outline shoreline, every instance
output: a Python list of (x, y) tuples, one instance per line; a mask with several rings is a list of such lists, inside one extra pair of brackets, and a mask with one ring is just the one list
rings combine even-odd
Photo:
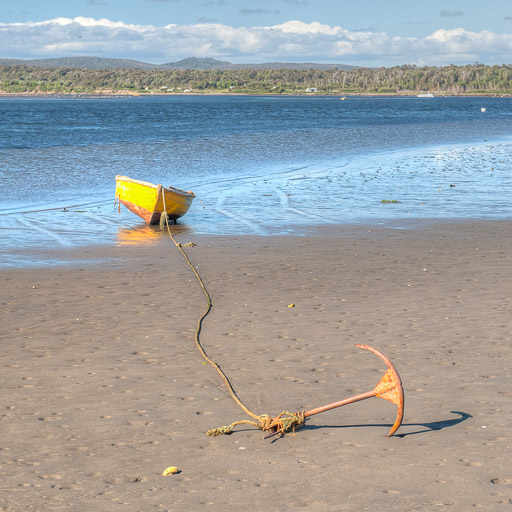
[[(332, 94), (322, 93), (272, 94), (254, 93), (212, 92), (201, 92), (197, 91), (189, 92), (170, 92), (166, 93), (148, 92), (144, 92), (136, 93), (128, 91), (124, 91), (110, 92), (86, 93), (56, 93), (42, 92), (10, 93), (0, 92), (0, 98), (40, 98), (55, 99), (64, 98), (68, 99), (73, 98), (97, 99), (112, 98), (122, 98), (131, 97), (135, 98), (148, 97), (198, 96), (228, 96), (241, 97), (245, 96), (264, 97), (270, 96), (283, 97), (336, 97), (340, 96), (347, 99), (360, 97), (365, 98), (417, 98), (419, 93), (411, 91), (400, 93), (345, 93), (341, 92)], [(512, 98), (512, 94), (497, 94), (493, 93), (485, 94), (459, 93), (461, 94), (435, 94), (433, 98)], [(420, 98), (423, 99), (433, 99), (431, 98)]]
[[(180, 242), (198, 241), (202, 243), (217, 239), (236, 240), (240, 239), (244, 240), (261, 239), (261, 243), (271, 243), (275, 239), (317, 239), (333, 237), (350, 237), (368, 233), (381, 236), (397, 231), (416, 233), (444, 227), (455, 229), (475, 225), (503, 226), (503, 230), (509, 227), (512, 235), (512, 219), (488, 219), (424, 218), (392, 218), (388, 219), (376, 219), (372, 222), (351, 222), (336, 224), (327, 224), (296, 226), (281, 226), (277, 232), (269, 231), (265, 234), (225, 233), (219, 235), (191, 231), (187, 224), (170, 225)], [(99, 266), (116, 257), (123, 248), (132, 247), (136, 251), (147, 251), (166, 243), (167, 233), (161, 231), (159, 227), (140, 223), (132, 227), (120, 228), (114, 240), (97, 243), (88, 243), (76, 242), (72, 245), (53, 248), (34, 246), (19, 248), (4, 248), (4, 260), (14, 256), (16, 263), (0, 265), (0, 272), (5, 271), (28, 269), (45, 269), (83, 266), (92, 267)], [(33, 258), (37, 252), (37, 261)]]
[[(205, 306), (205, 298), (180, 254), (164, 235), (151, 245), (122, 245), (87, 249), (89, 264), (2, 270), (3, 282), (1, 381), (5, 393), (3, 412), (0, 416), (3, 490), (0, 506), (7, 511), (24, 509), (103, 510), (122, 502), (128, 510), (167, 510), (194, 511), (204, 504), (231, 512), (257, 505), (258, 510), (305, 508), (314, 512), (383, 508), (411, 512), (447, 506), (494, 508), (511, 503), (509, 378), (512, 251), (512, 221), (472, 221), (424, 223), (413, 229), (389, 229), (377, 226), (343, 225), (319, 227), (311, 237), (214, 236), (185, 234), (177, 240), (198, 244), (185, 250), (201, 274), (212, 297), (213, 308), (203, 325), (201, 340), (206, 351), (227, 374), (241, 400), (253, 411), (275, 415), (284, 410), (302, 410), (370, 390), (386, 369), (375, 355), (356, 349), (354, 343), (367, 343), (383, 351), (399, 369), (406, 395), (404, 422), (394, 437), (385, 438), (397, 412), (394, 405), (375, 398), (316, 416), (294, 435), (263, 441), (261, 432), (241, 426), (230, 436), (206, 437), (205, 431), (246, 417), (229, 396), (215, 371), (204, 363), (193, 341), (196, 323)], [(165, 478), (160, 474), (167, 466), (177, 466), (180, 473)]]

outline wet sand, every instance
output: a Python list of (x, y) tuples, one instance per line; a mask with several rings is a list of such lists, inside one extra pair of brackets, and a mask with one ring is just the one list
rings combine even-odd
[[(512, 506), (511, 363), (512, 226), (511, 222), (425, 223), (403, 229), (351, 226), (317, 228), (305, 237), (235, 237), (182, 235), (180, 241), (198, 244), (185, 249), (208, 285), (214, 305), (200, 335), (206, 351), (227, 373), (243, 403), (260, 415), (307, 409), (373, 389), (387, 368), (374, 354), (354, 348), (356, 343), (372, 344), (389, 356), (399, 371), (407, 394), (404, 422), (393, 438), (385, 437), (397, 413), (394, 404), (374, 398), (315, 416), (294, 435), (264, 440), (261, 431), (240, 427), (232, 435), (210, 438), (204, 432), (247, 417), (229, 396), (215, 370), (204, 362), (193, 342), (196, 321), (205, 308), (205, 298), (182, 257), (164, 234), (147, 245), (128, 244), (70, 252), (67, 265), (2, 271), (0, 383), (2, 388), (0, 411), (0, 511), (41, 510), (111, 511), (121, 504), (125, 511), (266, 510), (350, 511), (373, 510), (501, 510)], [(160, 474), (169, 466), (178, 466), (180, 473), (165, 477)]]

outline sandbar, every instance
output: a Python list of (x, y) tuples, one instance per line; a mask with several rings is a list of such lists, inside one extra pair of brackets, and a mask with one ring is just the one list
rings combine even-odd
[[(195, 324), (205, 308), (205, 297), (184, 260), (165, 234), (148, 244), (120, 244), (74, 251), (78, 261), (50, 267), (1, 270), (2, 285), (0, 377), (2, 392), (0, 411), (0, 511), (40, 510), (109, 511), (121, 506), (123, 511), (278, 510), (338, 511), (389, 510), (399, 511), (501, 509), (512, 504), (511, 371), (512, 222), (508, 221), (424, 222), (399, 229), (357, 225), (319, 227), (302, 237), (215, 236), (181, 235), (179, 242), (196, 244), (185, 248), (211, 294), (213, 307), (201, 330), (202, 346), (228, 376), (241, 400), (254, 412), (271, 415), (315, 407), (372, 389), (387, 369), (379, 358), (354, 346), (359, 343), (372, 345), (390, 357), (402, 377), (406, 398), (404, 423), (393, 437), (385, 437), (396, 415), (396, 406), (377, 397), (317, 415), (294, 434), (266, 439), (260, 430), (242, 426), (229, 436), (207, 437), (206, 430), (250, 418), (235, 404), (214, 369), (204, 362), (194, 343)], [(178, 474), (161, 476), (168, 466), (178, 466)]]

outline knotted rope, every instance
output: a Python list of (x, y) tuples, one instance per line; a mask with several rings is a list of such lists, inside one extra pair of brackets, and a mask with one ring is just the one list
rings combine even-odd
[(208, 436), (228, 435), (232, 433), (234, 427), (241, 424), (248, 424), (256, 427), (261, 430), (271, 432), (270, 437), (278, 434), (283, 435), (289, 432), (293, 432), (299, 427), (305, 423), (305, 417), (303, 412), (295, 413), (291, 413), (287, 411), (283, 411), (281, 414), (274, 418), (272, 418), (267, 415), (261, 415), (259, 423), (247, 420), (243, 420), (237, 421), (229, 425), (207, 431)]

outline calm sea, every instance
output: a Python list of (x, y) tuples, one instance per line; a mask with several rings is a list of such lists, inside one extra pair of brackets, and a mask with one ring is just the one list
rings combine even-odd
[(180, 221), (185, 232), (208, 234), (304, 234), (311, 226), (332, 223), (384, 223), (404, 219), (508, 219), (512, 217), (512, 98), (383, 98), (349, 97), (345, 102), (336, 97), (283, 97), (143, 96), (103, 98), (0, 98), (0, 267), (45, 263), (44, 250), (101, 244), (132, 243), (159, 235), (157, 231), (146, 227), (138, 217), (123, 209), (120, 216), (114, 204), (115, 174), (123, 174), (135, 178), (194, 191), (198, 196), (188, 214)]

